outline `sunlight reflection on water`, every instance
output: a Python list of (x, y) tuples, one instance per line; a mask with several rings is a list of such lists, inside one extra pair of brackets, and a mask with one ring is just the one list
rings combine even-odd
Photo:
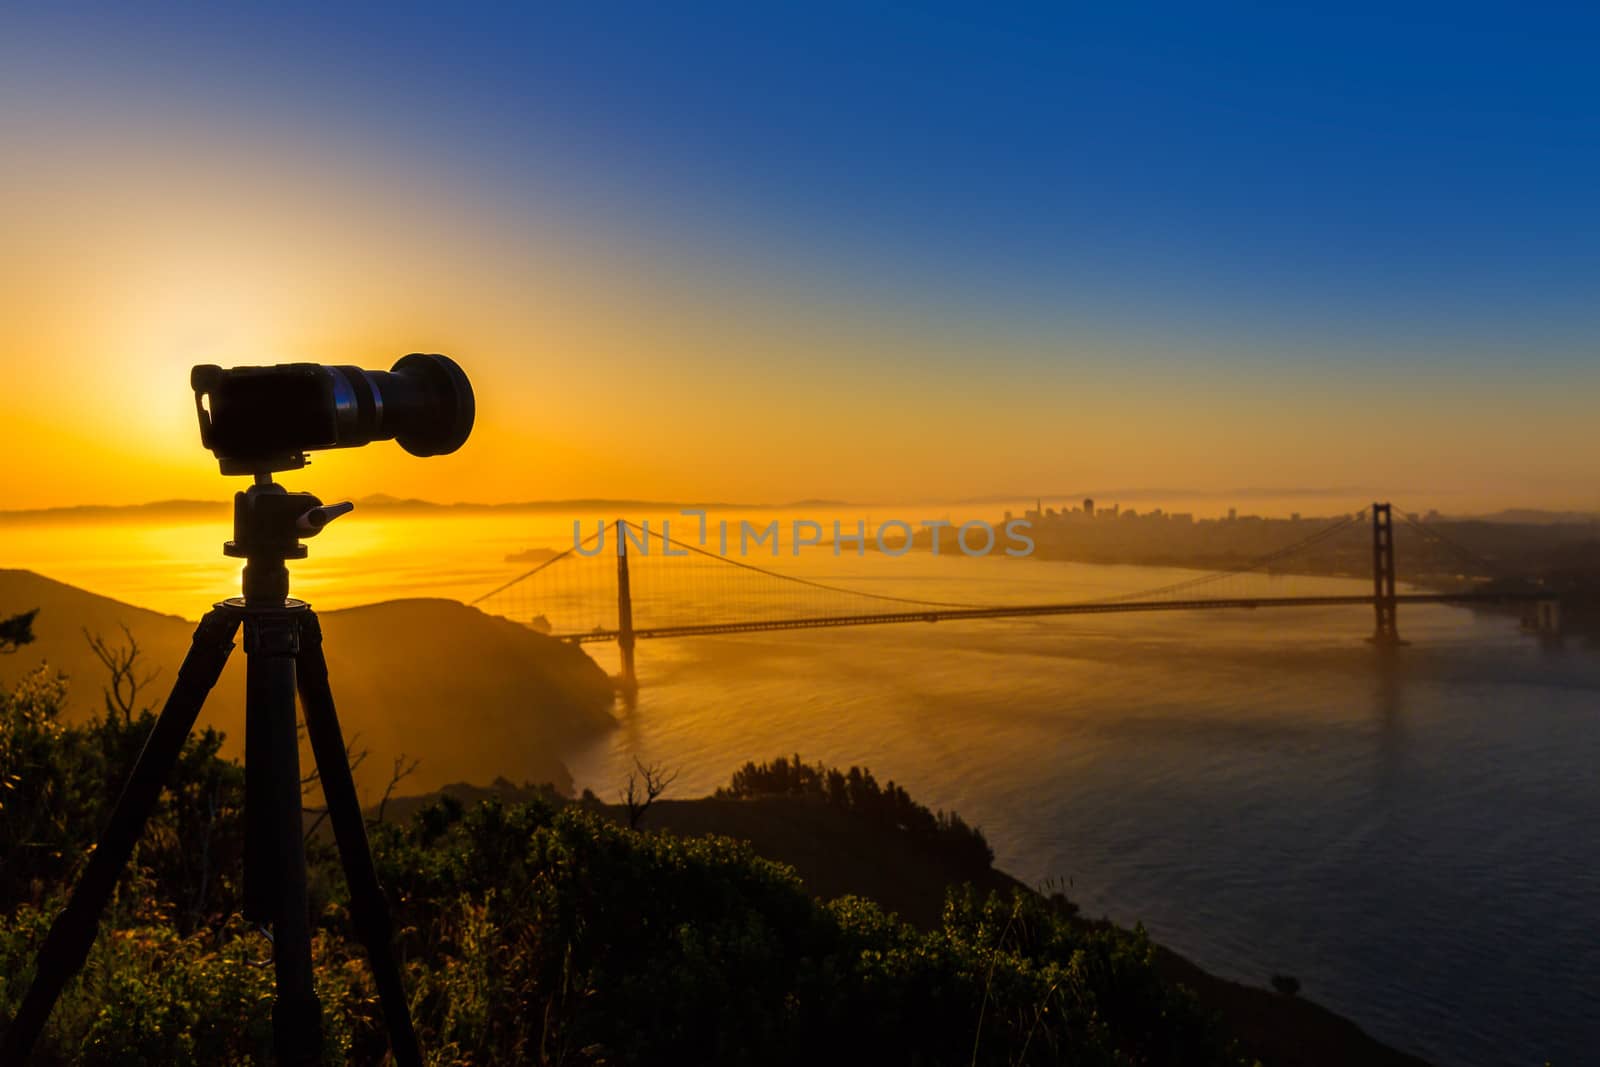
[[(1600, 876), (1600, 664), (1577, 643), (1545, 649), (1506, 620), (1443, 606), (1402, 610), (1401, 630), (1414, 644), (1387, 660), (1364, 643), (1371, 613), (1350, 609), (990, 621), (641, 642), (639, 699), (612, 737), (568, 759), (580, 784), (610, 795), (635, 755), (681, 770), (674, 793), (694, 796), (725, 782), (738, 763), (790, 752), (836, 764), (864, 763), (932, 806), (956, 809), (986, 829), (1002, 866), (1026, 880), (1064, 879), (1087, 912), (1146, 923), (1155, 936), (1217, 971), (1259, 985), (1274, 971), (1299, 975), (1308, 994), (1393, 1042), (1450, 1063), (1580, 1062), (1600, 1045), (1600, 955), (1592, 928)], [(504, 558), (529, 547), (568, 547), (573, 515), (516, 513), (464, 518), (359, 512), (311, 543), (312, 558), (294, 565), (295, 591), (327, 609), (406, 595), (472, 599), (525, 568)], [(219, 556), (227, 515), (213, 521), (147, 526), (0, 526), (0, 561), (189, 619), (236, 587), (238, 563)], [(834, 558), (825, 551), (781, 564), (795, 573), (912, 596), (990, 603), (1111, 596), (1185, 576), (1174, 570), (1001, 560)], [(1294, 591), (1364, 592), (1363, 581), (1293, 578)], [(587, 646), (612, 671), (613, 646)], [(1256, 578), (1266, 592), (1291, 580)]]

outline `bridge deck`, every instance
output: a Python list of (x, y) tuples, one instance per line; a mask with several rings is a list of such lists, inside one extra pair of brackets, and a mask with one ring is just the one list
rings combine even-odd
[[(1228, 609), (1250, 609), (1338, 606), (1374, 606), (1376, 598), (1369, 595), (1258, 598), (1236, 598), (1147, 602), (1088, 602), (926, 610), (835, 616), (819, 616), (760, 621), (735, 621), (634, 628), (634, 637), (644, 639), (755, 632), (975, 619)], [(1395, 604), (1473, 604), (1530, 602), (1550, 598), (1548, 593), (1444, 593), (1400, 594), (1393, 598)], [(552, 635), (573, 643), (615, 641), (620, 635), (618, 629)]]

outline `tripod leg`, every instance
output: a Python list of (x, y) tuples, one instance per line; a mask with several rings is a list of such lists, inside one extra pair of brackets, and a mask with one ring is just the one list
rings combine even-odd
[(359, 802), (330, 688), (319, 623), (313, 613), (302, 620), (298, 681), (304, 717), (351, 896), (352, 918), (372, 966), (394, 1058), (401, 1067), (421, 1067), (422, 1057), (409, 1012), (401, 973), (393, 951), (391, 918), (373, 864)]
[[(257, 860), (269, 854), (274, 861), (271, 881), (275, 994), (273, 1021), (275, 1059), (278, 1064), (317, 1064), (321, 1058), (321, 1014), (314, 983), (295, 707), (295, 667), (300, 619), (294, 614), (276, 613), (245, 616), (245, 644), (248, 661), (246, 705), (247, 724), (254, 724), (256, 747), (247, 757), (267, 756), (267, 772), (257, 778), (257, 796), (247, 798), (247, 826), (264, 830), (267, 844)], [(251, 816), (248, 803), (271, 805)], [(247, 900), (263, 895), (247, 888)]]
[[(278, 881), (280, 873), (277, 834), (274, 823), (276, 808), (274, 796), (273, 716), (282, 714), (281, 705), (276, 711), (265, 704), (247, 702), (245, 729), (245, 787), (243, 813), (244, 825), (242, 914), (251, 924), (266, 925), (274, 922), (281, 893)], [(247, 667), (247, 694), (262, 670), (253, 659)]]
[(170, 694), (65, 909), (54, 922), (39, 953), (34, 978), (0, 1048), (0, 1062), (17, 1065), (26, 1059), (66, 983), (82, 968), (95, 937), (103, 910), (189, 735), (206, 698), (220, 676), (230, 654), (240, 618), (222, 607), (209, 611), (200, 622)]

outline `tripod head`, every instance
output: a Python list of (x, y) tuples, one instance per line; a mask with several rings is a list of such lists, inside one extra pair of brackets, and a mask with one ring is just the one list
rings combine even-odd
[(235, 497), (234, 538), (224, 546), (224, 554), (247, 560), (243, 573), (243, 602), (256, 608), (283, 607), (288, 601), (288, 576), (284, 561), (308, 555), (299, 538), (314, 536), (329, 522), (354, 508), (349, 502), (326, 505), (309, 493), (291, 493), (272, 482), (272, 472), (299, 469), (308, 464), (307, 451), (362, 446), (377, 440), (395, 440), (413, 456), (452, 454), (468, 440), (476, 414), (472, 387), (459, 365), (444, 355), (413, 353), (403, 357), (387, 372), (304, 363), (226, 369), (213, 365), (194, 366), (190, 377), (203, 444), (215, 454), (225, 475), (254, 475), (255, 484)]
[(246, 559), (242, 580), (244, 601), (252, 605), (284, 605), (288, 596), (287, 559), (304, 559), (309, 552), (300, 539), (316, 535), (330, 522), (354, 509), (353, 503), (344, 502), (325, 505), (318, 497), (306, 492), (289, 492), (271, 480), (269, 473), (258, 473), (254, 485), (235, 495), (234, 537), (223, 546), (224, 555)]

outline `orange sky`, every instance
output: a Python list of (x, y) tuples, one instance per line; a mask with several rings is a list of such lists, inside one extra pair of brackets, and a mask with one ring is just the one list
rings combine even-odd
[(405, 351), (445, 351), (465, 366), (477, 389), (480, 422), (470, 443), (454, 457), (417, 461), (391, 445), (321, 455), (285, 483), (331, 496), (382, 491), (449, 501), (627, 497), (761, 501), (938, 499), (1111, 487), (1357, 486), (1423, 488), (1450, 502), (1600, 507), (1595, 363), (1552, 364), (1531, 376), (1514, 362), (1470, 357), (1439, 373), (1430, 359), (1245, 328), (1235, 339), (1173, 327), (1114, 329), (945, 303), (909, 288), (863, 291), (817, 263), (815, 250), (742, 244), (719, 229), (680, 224), (640, 233), (464, 159), (428, 158), (317, 128), (176, 107), (121, 113), (113, 100), (76, 110), (33, 107), (0, 114), (0, 134), (28, 149), (0, 157), (0, 224), (8, 249), (0, 267), (0, 322), (7, 324), (0, 409), (11, 448), (0, 482), (6, 508), (225, 496), (234, 489), (199, 445), (186, 378), (189, 366), (305, 360), (386, 368)]

